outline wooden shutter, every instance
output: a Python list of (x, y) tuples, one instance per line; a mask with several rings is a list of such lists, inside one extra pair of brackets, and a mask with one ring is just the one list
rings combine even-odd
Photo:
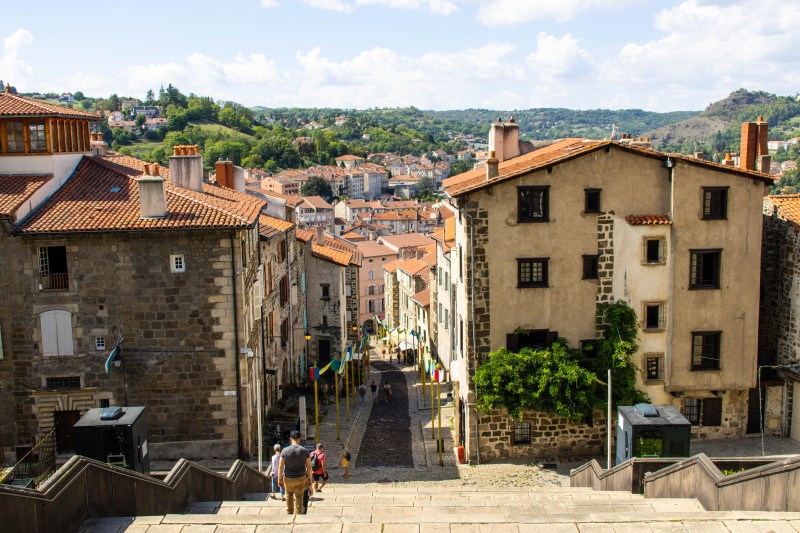
[(703, 426), (721, 426), (722, 402), (722, 398), (708, 398), (703, 400), (702, 409), (703, 414), (702, 423)]
[(74, 355), (72, 331), (71, 315), (68, 311), (58, 310), (44, 312), (40, 316), (40, 320), (42, 343), (42, 354), (45, 356)]

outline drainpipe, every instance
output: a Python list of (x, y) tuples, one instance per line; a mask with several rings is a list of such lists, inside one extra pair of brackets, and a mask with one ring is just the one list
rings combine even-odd
[[(464, 215), (469, 219), (470, 235), (470, 248), (469, 252), (470, 258), (470, 271), (469, 273), (471, 285), (470, 291), (471, 293), (471, 300), (470, 304), (472, 321), (472, 346), (475, 359), (475, 366), (476, 372), (478, 365), (478, 353), (476, 343), (475, 323), (474, 286), (474, 220), (465, 210)], [(477, 404), (478, 402), (477, 389), (476, 387), (474, 392), (475, 402), (475, 422), (476, 458), (477, 464), (480, 464), (479, 439), (479, 420)]]
[[(294, 349), (294, 335), (293, 316), (291, 292), (292, 283), (291, 258), (289, 243), (289, 233), (288, 231), (285, 238), (286, 246), (286, 254), (287, 278), (290, 282), (288, 299), (289, 313), (289, 365), (289, 376), (293, 379), (294, 369), (293, 359)], [(300, 289), (299, 285), (297, 285), (298, 294)], [(295, 244), (294, 248), (296, 248), (297, 244), (295, 240)], [(291, 379), (288, 381), (292, 382), (295, 380)]]
[(230, 237), (231, 263), (233, 290), (233, 298), (234, 344), (236, 391), (237, 423), (237, 457), (242, 458), (242, 431), (241, 394), (241, 375), (239, 351), (238, 311), (236, 291), (236, 275), (234, 246), (235, 242), (235, 230), (231, 230)]

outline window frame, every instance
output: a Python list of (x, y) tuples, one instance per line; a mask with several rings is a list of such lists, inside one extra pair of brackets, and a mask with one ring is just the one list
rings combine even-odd
[[(538, 257), (536, 258), (517, 258), (517, 288), (549, 288), (549, 257)], [(532, 268), (535, 263), (541, 266), (541, 279), (538, 281), (522, 281), (522, 274), (523, 264), (530, 264)], [(531, 280), (533, 277), (533, 270), (531, 270)]]
[(170, 269), (171, 273), (182, 273), (186, 272), (186, 263), (184, 254), (170, 254)]
[[(690, 249), (690, 269), (689, 290), (719, 290), (721, 286), (722, 260), (722, 249)], [(704, 266), (699, 260), (701, 257), (716, 255), (717, 257), (716, 273), (715, 278), (709, 282), (705, 278), (699, 279), (698, 271), (702, 274)]]
[[(702, 187), (702, 220), (727, 220), (728, 191), (730, 187), (724, 186), (710, 186), (708, 187)], [(716, 199), (716, 210), (714, 195), (721, 195), (721, 202), (719, 198)]]
[[(646, 332), (663, 331), (666, 327), (665, 301), (649, 301), (647, 302), (643, 302), (643, 310), (642, 314), (643, 318), (642, 325), (642, 330)], [(656, 326), (651, 326), (649, 320), (649, 315), (648, 310), (653, 307), (658, 307), (658, 317)]]
[[(662, 265), (666, 263), (666, 238), (663, 236), (643, 236), (642, 263), (644, 265)], [(649, 245), (652, 242), (658, 242), (658, 256), (657, 260), (651, 260)]]
[(95, 350), (98, 351), (105, 351), (106, 349), (106, 341), (104, 336), (96, 336), (95, 339)]
[[(549, 186), (517, 186), (517, 223), (532, 223), (549, 222)], [(530, 214), (533, 210), (532, 198), (528, 199), (524, 198), (525, 193), (537, 193), (541, 193), (541, 213), (537, 215)]]
[(521, 421), (515, 421), (512, 430), (512, 445), (520, 445), (529, 444), (532, 442), (531, 427), (532, 426), (531, 422)]
[[(664, 357), (663, 353), (645, 353), (643, 357), (644, 361), (643, 370), (643, 381), (646, 383), (650, 383), (663, 381), (663, 363)], [(651, 361), (655, 361), (655, 368), (656, 372), (654, 377), (651, 373)]]
[[(602, 199), (602, 189), (598, 188), (585, 188), (584, 191), (584, 214), (596, 214), (601, 213)], [(596, 196), (596, 207), (590, 207), (590, 199), (594, 196)]]
[(583, 267), (582, 280), (594, 280), (599, 279), (599, 254), (585, 254), (582, 256), (583, 260)]
[[(691, 334), (691, 371), (717, 371), (721, 370), (721, 356), (722, 338), (721, 340), (722, 331), (693, 331)], [(709, 340), (715, 344), (711, 347), (716, 351), (716, 354), (707, 354), (705, 349), (709, 346), (705, 343)], [(699, 345), (697, 339), (700, 339), (700, 354), (696, 353), (696, 349)], [(695, 359), (699, 359), (698, 363)]]
[(330, 300), (330, 284), (320, 284), (321, 292), (321, 299), (324, 300)]

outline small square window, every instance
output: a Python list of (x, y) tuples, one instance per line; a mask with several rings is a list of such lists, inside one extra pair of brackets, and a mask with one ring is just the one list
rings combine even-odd
[(514, 444), (527, 444), (531, 443), (531, 422), (514, 422)]
[(601, 210), (601, 189), (585, 189), (585, 204), (584, 213), (599, 213)]
[(705, 220), (718, 220), (727, 218), (727, 197), (728, 187), (703, 187), (703, 214), (702, 218)]
[(106, 408), (110, 406), (110, 400), (108, 399), (100, 399), (99, 402), (99, 407), (102, 408)]
[(518, 187), (518, 222), (522, 223), (527, 222), (547, 222), (549, 219), (549, 187)]
[(598, 267), (599, 255), (583, 255), (583, 279), (599, 279)]
[(541, 287), (548, 287), (548, 258), (532, 258), (530, 259), (517, 259), (518, 265), (518, 288)]
[(665, 262), (665, 242), (663, 238), (660, 237), (656, 238), (644, 238), (644, 263), (649, 264), (661, 264)]
[(665, 325), (665, 321), (664, 304), (660, 302), (656, 303), (646, 303), (644, 313), (645, 317), (644, 326), (644, 330), (655, 330), (664, 329)]
[(646, 381), (657, 381), (662, 380), (662, 356), (659, 354), (650, 354), (645, 356), (645, 375)]
[(170, 255), (170, 265), (172, 273), (181, 273), (186, 271), (186, 266), (185, 262), (184, 255), (181, 254), (177, 255)]
[(95, 346), (96, 350), (100, 351), (104, 351), (106, 348), (106, 344), (105, 337), (95, 337)]
[(321, 287), (321, 291), (322, 295), (321, 298), (326, 300), (330, 299), (330, 286), (327, 284), (322, 284)]
[(721, 250), (691, 250), (690, 275), (690, 290), (705, 289), (720, 289), (720, 283)]

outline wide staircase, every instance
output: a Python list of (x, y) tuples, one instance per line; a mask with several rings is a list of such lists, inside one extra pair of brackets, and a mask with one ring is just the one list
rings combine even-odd
[(616, 491), (596, 491), (589, 488), (505, 488), (496, 490), (468, 487), (410, 487), (391, 485), (330, 485), (313, 496), (306, 515), (288, 515), (285, 502), (268, 498), (266, 494), (247, 494), (243, 501), (193, 502), (183, 514), (128, 518), (97, 518), (84, 521), (80, 531), (86, 533), (233, 532), (408, 533), (472, 533), (537, 531), (543, 533), (578, 532), (749, 532), (800, 532), (800, 513), (769, 513), (750, 511), (706, 511), (696, 499), (663, 499)]

